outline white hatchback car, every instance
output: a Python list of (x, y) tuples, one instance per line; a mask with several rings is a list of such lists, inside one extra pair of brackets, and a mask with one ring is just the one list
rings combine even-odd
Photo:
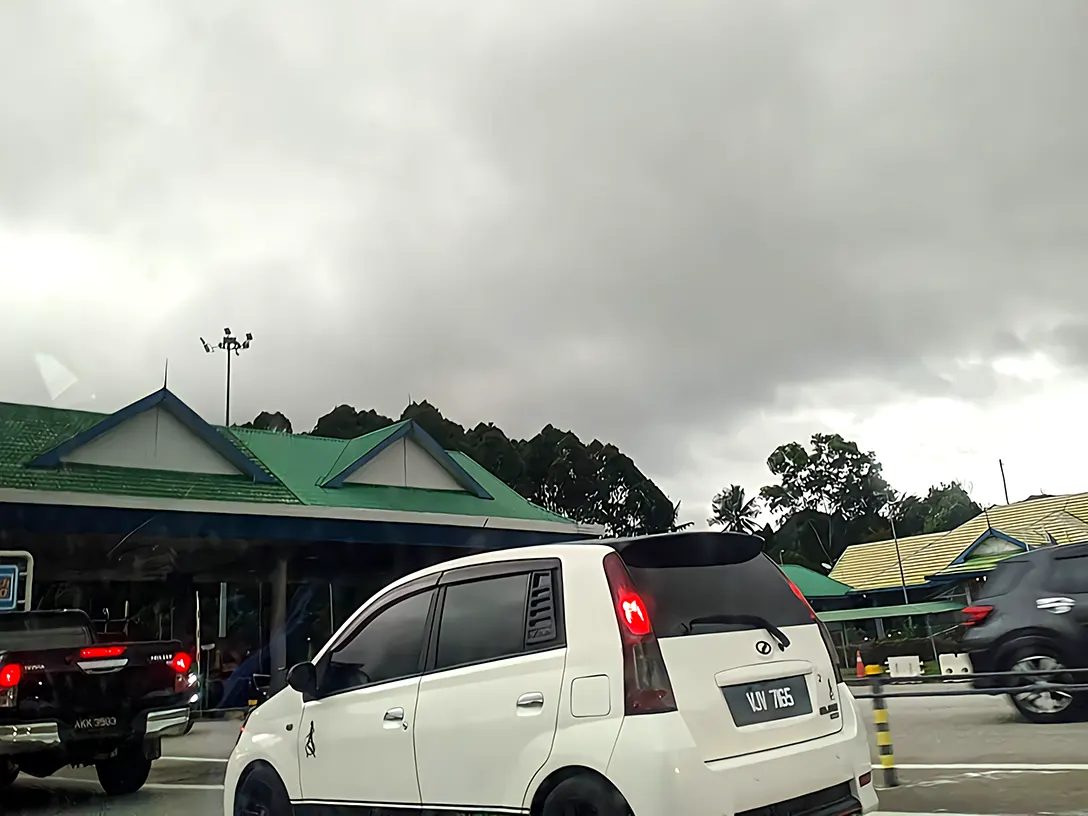
[(363, 604), (312, 661), (292, 668), (288, 687), (257, 709), (248, 720), (227, 767), (224, 805), (227, 816), (308, 816), (409, 813), (634, 816), (778, 816), (812, 814), (843, 816), (876, 810), (869, 750), (850, 692), (841, 680), (828, 635), (801, 594), (761, 551), (762, 540), (741, 534), (688, 533), (541, 546), (475, 555), (430, 567), (396, 581)]

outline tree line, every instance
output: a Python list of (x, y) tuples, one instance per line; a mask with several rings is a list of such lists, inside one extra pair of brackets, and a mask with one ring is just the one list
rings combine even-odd
[[(739, 485), (730, 485), (712, 498), (710, 525), (728, 530), (754, 532), (766, 540), (765, 550), (778, 561), (800, 564), (825, 574), (849, 543), (892, 538), (892, 527), (900, 537), (953, 529), (982, 511), (959, 482), (939, 483), (920, 496), (900, 493), (887, 484), (875, 454), (838, 435), (814, 434), (808, 447), (795, 441), (777, 447), (766, 460), (773, 481), (750, 498)], [(412, 418), (446, 449), (465, 453), (523, 496), (541, 506), (579, 522), (604, 525), (609, 534), (620, 536), (672, 531), (692, 526), (678, 523), (679, 507), (615, 445), (595, 440), (585, 444), (575, 433), (548, 425), (530, 439), (512, 439), (493, 423), (480, 423), (468, 430), (443, 416), (435, 406), (426, 401), (409, 403), (396, 421), (371, 409), (361, 410), (341, 404), (319, 419), (309, 434), (347, 440), (379, 429)], [(282, 413), (263, 412), (241, 427), (292, 433), (292, 424)], [(759, 522), (766, 511), (772, 523)]]

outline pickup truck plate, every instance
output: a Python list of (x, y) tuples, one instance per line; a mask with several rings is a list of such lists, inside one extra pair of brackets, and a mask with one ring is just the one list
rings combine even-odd
[(74, 725), (74, 730), (87, 730), (111, 728), (116, 726), (118, 722), (116, 717), (102, 717), (98, 718), (85, 718), (77, 720)]

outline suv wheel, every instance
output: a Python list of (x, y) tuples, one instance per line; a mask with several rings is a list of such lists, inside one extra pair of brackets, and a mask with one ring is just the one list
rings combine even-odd
[(569, 778), (559, 783), (545, 799), (540, 816), (629, 816), (630, 810), (622, 796), (613, 788), (603, 781), (588, 775), (582, 775)]
[(12, 785), (20, 773), (18, 766), (10, 760), (4, 760), (0, 759), (0, 791)]
[[(1009, 695), (1013, 705), (1024, 718), (1032, 723), (1047, 724), (1068, 722), (1077, 718), (1085, 703), (1084, 695), (1072, 693), (1059, 688), (1052, 690), (1041, 690)], [(1024, 679), (1018, 683), (1010, 681), (1009, 685), (1040, 685), (1051, 683), (1059, 686), (1076, 682), (1071, 674), (1064, 671), (1067, 667), (1057, 656), (1055, 650), (1045, 645), (1020, 649), (1011, 656), (1005, 670), (1024, 674)]]

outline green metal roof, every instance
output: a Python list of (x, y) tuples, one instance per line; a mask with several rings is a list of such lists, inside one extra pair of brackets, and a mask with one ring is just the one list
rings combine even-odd
[(28, 467), (29, 462), (113, 415), (0, 402), (0, 488), (117, 495), (185, 500), (289, 504), (336, 508), (370, 509), (412, 513), (439, 513), (564, 523), (574, 526), (575, 522), (531, 503), (464, 454), (450, 451), (448, 455), (494, 498), (487, 499), (463, 492), (357, 484), (325, 489), (319, 484), (344, 469), (396, 431), (403, 422), (350, 441), (238, 428), (213, 427), (215, 431), (265, 471), (274, 476), (278, 483), (260, 483), (244, 475), (210, 475), (63, 463), (58, 467)]
[(961, 603), (949, 601), (934, 601), (911, 604), (906, 604), (858, 609), (836, 610), (816, 613), (823, 622), (844, 622), (856, 620), (868, 620), (880, 618), (922, 616), (957, 611), (964, 607)]
[(851, 591), (851, 587), (803, 566), (790, 564), (784, 564), (780, 567), (787, 576), (801, 591), (808, 598), (819, 598), (840, 597), (844, 596)]

